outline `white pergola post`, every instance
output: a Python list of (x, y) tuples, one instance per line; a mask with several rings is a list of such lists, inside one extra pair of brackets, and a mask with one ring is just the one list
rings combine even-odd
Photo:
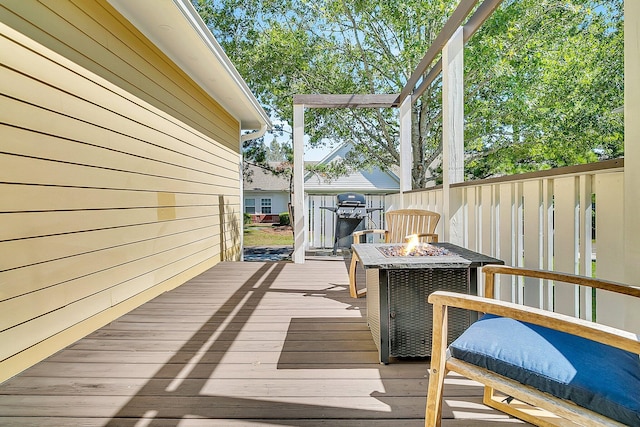
[(464, 105), (463, 54), (464, 45), (463, 28), (459, 27), (443, 48), (442, 61), (443, 143), (443, 210), (442, 214), (443, 220), (443, 240), (461, 245), (463, 233), (462, 224), (458, 214), (460, 210), (461, 203), (451, 192), (451, 184), (462, 182), (464, 178)]
[[(597, 267), (597, 277), (623, 282), (635, 286), (639, 286), (640, 268), (640, 239), (640, 222), (638, 216), (640, 209), (640, 120), (640, 81), (637, 76), (640, 71), (640, 45), (637, 38), (640, 33), (640, 2), (636, 0), (625, 0), (624, 9), (624, 168), (621, 198), (617, 193), (615, 184), (611, 185), (612, 189), (597, 193), (596, 218), (598, 224), (598, 206), (605, 203), (609, 206), (619, 200), (621, 214), (614, 219), (608, 218), (608, 221), (617, 221), (623, 225), (617, 240), (622, 242), (621, 247), (611, 248), (605, 245), (612, 238), (609, 233), (604, 239), (598, 233), (597, 244), (598, 264), (601, 260), (600, 250), (604, 250), (602, 258), (608, 260), (616, 257), (624, 259), (623, 269), (617, 268), (613, 262), (610, 269), (605, 263), (602, 268)], [(628, 330), (640, 334), (640, 303), (634, 298), (602, 291), (597, 291), (596, 318), (598, 322)]]
[(305, 221), (306, 213), (304, 207), (304, 104), (294, 104), (293, 109), (293, 142), (294, 154), (293, 177), (293, 208), (294, 250), (292, 256), (293, 263), (304, 263), (305, 259)]
[(412, 129), (411, 122), (412, 100), (412, 96), (407, 96), (400, 106), (399, 123), (400, 121), (400, 146), (399, 150), (400, 154), (400, 208), (403, 208), (405, 204), (404, 201), (403, 193), (412, 189), (412, 181), (411, 177), (412, 163), (412, 150), (411, 137)]
[[(625, 282), (631, 285), (639, 286), (640, 268), (640, 222), (638, 218), (640, 211), (640, 81), (640, 45), (639, 41), (640, 27), (640, 2), (636, 0), (625, 0), (624, 7), (624, 124), (625, 131), (624, 144), (624, 234)], [(640, 332), (640, 304), (628, 302), (633, 298), (626, 298), (626, 304), (617, 310), (624, 310), (624, 322), (621, 326), (628, 330)]]

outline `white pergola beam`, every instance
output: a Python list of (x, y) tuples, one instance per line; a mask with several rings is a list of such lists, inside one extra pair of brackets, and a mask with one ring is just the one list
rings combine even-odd
[(457, 7), (440, 32), (433, 41), (431, 45), (422, 59), (409, 78), (401, 93), (398, 101), (401, 103), (408, 97), (413, 94), (417, 83), (422, 79), (425, 72), (440, 52), (444, 49), (443, 47), (452, 36), (452, 35), (463, 22), (476, 5), (479, 0), (461, 0)]
[(293, 97), (293, 104), (302, 104), (309, 108), (387, 108), (396, 107), (399, 94), (305, 94), (298, 94)]

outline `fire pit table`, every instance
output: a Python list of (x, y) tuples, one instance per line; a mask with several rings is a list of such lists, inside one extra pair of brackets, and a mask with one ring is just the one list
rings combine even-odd
[[(375, 343), (378, 349), (381, 363), (387, 364), (390, 357), (427, 357), (431, 355), (432, 306), (426, 301), (429, 294), (438, 290), (477, 294), (477, 268), (487, 264), (504, 264), (501, 260), (480, 254), (449, 243), (442, 243), (421, 244), (409, 254), (404, 253), (407, 245), (392, 243), (368, 244), (355, 244), (351, 247), (359, 256), (366, 273), (367, 291), (367, 314), (369, 326)], [(459, 309), (449, 309), (449, 343), (456, 338), (476, 319), (478, 314)]]

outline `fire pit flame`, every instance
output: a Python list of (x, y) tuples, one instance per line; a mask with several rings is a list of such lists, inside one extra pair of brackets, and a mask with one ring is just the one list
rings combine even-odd
[(411, 235), (402, 255), (405, 256), (410, 253), (414, 251), (419, 244), (420, 243), (417, 235), (413, 234), (415, 235)]
[(416, 237), (415, 242), (410, 242), (406, 244), (401, 244), (390, 246), (385, 246), (377, 248), (385, 257), (414, 257), (435, 256), (456, 255), (445, 248), (425, 243), (419, 242)]

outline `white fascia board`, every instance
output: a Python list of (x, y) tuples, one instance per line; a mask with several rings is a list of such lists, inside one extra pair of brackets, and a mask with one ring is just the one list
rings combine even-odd
[(206, 26), (189, 0), (108, 0), (110, 4), (141, 32), (200, 86), (207, 93), (240, 122), (241, 130), (257, 130), (266, 125), (270, 129), (272, 125), (268, 116), (219, 44)]

